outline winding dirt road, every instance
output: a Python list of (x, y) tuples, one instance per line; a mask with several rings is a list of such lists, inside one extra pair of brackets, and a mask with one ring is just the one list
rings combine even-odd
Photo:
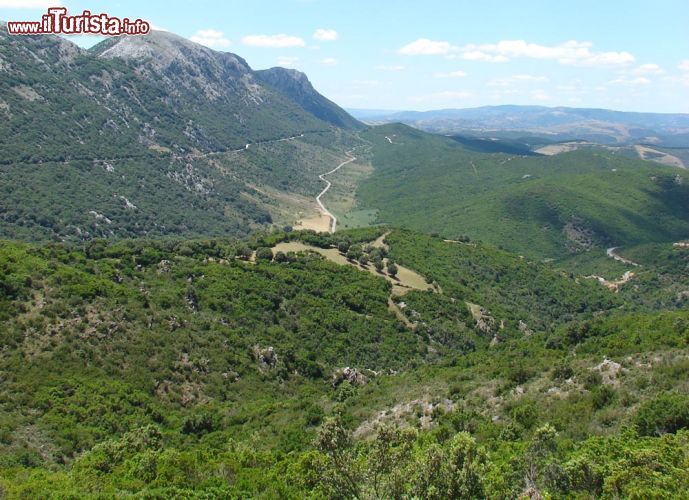
[(356, 157), (352, 156), (352, 151), (349, 151), (344, 154), (349, 158), (328, 172), (321, 174), (317, 177), (326, 183), (326, 187), (320, 192), (316, 198), (317, 203), (319, 206), (321, 213), (331, 219), (330, 232), (334, 233), (336, 229), (337, 219), (325, 206), (321, 201), (321, 197), (326, 194), (331, 187), (332, 183), (325, 178), (325, 177), (338, 171), (343, 166), (356, 160)]
[(616, 253), (616, 250), (621, 247), (611, 247), (606, 250), (606, 255), (611, 258), (618, 261), (628, 265), (631, 265), (637, 267), (641, 266), (637, 263), (623, 257)]

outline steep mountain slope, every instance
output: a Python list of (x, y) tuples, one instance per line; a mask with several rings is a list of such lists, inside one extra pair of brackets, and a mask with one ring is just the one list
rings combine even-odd
[(437, 233), (449, 238), (467, 235), (531, 257), (560, 259), (591, 252), (603, 256), (606, 247), (655, 242), (674, 242), (689, 236), (689, 176), (686, 171), (593, 151), (580, 151), (545, 157), (479, 153), (468, 151), (450, 138), (432, 135), (401, 125), (386, 125), (371, 129), (364, 137), (372, 143), (373, 174), (359, 187), (358, 197), (365, 207), (379, 210), (379, 221)]
[(293, 69), (276, 67), (265, 70), (256, 71), (255, 76), (261, 81), (277, 89), (294, 100), (300, 106), (318, 118), (341, 128), (356, 129), (363, 128), (362, 124), (337, 105), (315, 91), (305, 74)]
[[(51, 238), (66, 239), (176, 234), (192, 235), (241, 234), (258, 225), (276, 222), (292, 224), (308, 196), (317, 194), (315, 175), (352, 145), (347, 131), (319, 118), (284, 92), (262, 82), (241, 57), (211, 50), (170, 33), (154, 31), (150, 36), (111, 38), (86, 52), (59, 37), (12, 37), (0, 31), (0, 132), (0, 159), (3, 196), (0, 202), (0, 236), (33, 239)], [(346, 123), (346, 114), (327, 100), (331, 114)], [(327, 102), (309, 85), (312, 102)], [(289, 198), (289, 207), (279, 206), (278, 198)]]

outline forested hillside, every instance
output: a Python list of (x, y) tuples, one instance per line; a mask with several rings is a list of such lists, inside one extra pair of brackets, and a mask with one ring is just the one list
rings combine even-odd
[[(678, 494), (688, 487), (687, 387), (689, 318), (685, 312), (656, 312), (653, 306), (621, 307), (620, 297), (593, 281), (577, 279), (485, 245), (449, 242), (407, 231), (380, 228), (326, 235), (307, 232), (259, 234), (245, 240), (133, 241), (110, 243), (98, 240), (83, 246), (4, 243), (0, 246), (2, 353), (0, 360), (2, 422), (0, 475), (2, 491), (10, 497), (58, 495), (237, 496), (329, 497), (460, 496), (497, 497), (517, 495), (531, 488), (557, 497), (570, 495), (637, 496)], [(396, 296), (384, 274), (366, 271), (381, 254), (437, 283), (435, 290)], [(280, 241), (302, 241), (317, 248), (349, 248), (350, 263), (335, 264), (314, 253), (267, 252)], [(404, 322), (390, 309), (389, 294), (408, 319)], [(370, 246), (385, 231), (384, 246)]]
[(210, 50), (171, 33), (155, 32), (145, 37), (114, 37), (86, 51), (60, 37), (13, 37), (0, 29), (0, 172), (0, 236), (33, 240), (87, 240), (94, 237), (241, 235), (261, 226), (293, 224), (319, 189), (318, 175), (358, 140), (351, 133), (360, 125), (340, 108), (316, 92), (302, 73), (288, 72), (285, 77), (299, 83), (300, 96), (266, 83), (238, 55)]
[(374, 172), (357, 191), (361, 205), (379, 210), (379, 221), (437, 233), (452, 240), (465, 235), (534, 258), (566, 259), (591, 253), (603, 256), (605, 248), (655, 242), (675, 243), (689, 235), (689, 178), (686, 171), (596, 151), (580, 151), (540, 157), (501, 153), (482, 153), (470, 150), (449, 138), (429, 134), (401, 125), (373, 127), (365, 137), (372, 142), (371, 156)]

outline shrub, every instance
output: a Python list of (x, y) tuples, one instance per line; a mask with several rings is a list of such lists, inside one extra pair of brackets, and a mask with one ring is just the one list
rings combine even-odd
[(648, 436), (657, 435), (661, 435), (667, 433), (674, 433), (683, 428), (689, 428), (689, 396), (671, 393), (662, 395), (641, 405), (634, 419), (634, 422), (639, 434)]
[(266, 247), (262, 247), (258, 249), (257, 250), (256, 255), (256, 259), (259, 260), (267, 260), (269, 261), (273, 259), (273, 253), (271, 248)]
[(189, 416), (183, 421), (182, 432), (186, 434), (191, 434), (202, 435), (216, 430), (218, 426), (218, 420), (216, 415), (209, 411), (201, 411)]

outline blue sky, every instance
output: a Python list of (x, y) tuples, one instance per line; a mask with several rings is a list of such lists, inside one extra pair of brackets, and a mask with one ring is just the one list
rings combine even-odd
[[(689, 0), (679, 0), (515, 1), (393, 1), (383, 0), (167, 1), (0, 0), (0, 20), (38, 20), (46, 5), (65, 5), (72, 15), (87, 9), (94, 13), (149, 20), (153, 25), (208, 45), (214, 49), (238, 53), (256, 70), (277, 65), (294, 67), (307, 73), (316, 88), (342, 106), (381, 109), (431, 109), (501, 104), (536, 104), (552, 106), (597, 107), (634, 111), (689, 112)], [(82, 36), (76, 43), (86, 47), (98, 40)]]

